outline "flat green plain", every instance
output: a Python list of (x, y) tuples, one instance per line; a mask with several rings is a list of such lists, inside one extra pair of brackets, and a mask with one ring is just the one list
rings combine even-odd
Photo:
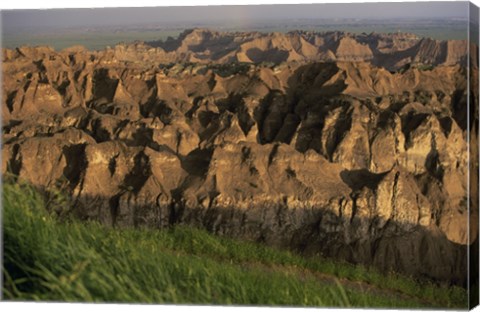
[(176, 37), (182, 32), (179, 30), (148, 31), (134, 30), (136, 31), (114, 31), (116, 32), (106, 31), (80, 32), (76, 31), (48, 32), (37, 34), (33, 34), (24, 32), (20, 32), (14, 35), (4, 35), (3, 40), (3, 47), (8, 48), (14, 48), (26, 45), (33, 46), (39, 46), (43, 45), (50, 46), (58, 50), (77, 45), (84, 46), (90, 50), (104, 50), (108, 45), (112, 47), (119, 43), (130, 43), (136, 41), (143, 41), (166, 40), (169, 36)]
[(219, 24), (189, 25), (170, 27), (129, 27), (89, 28), (51, 29), (35, 29), (8, 31), (3, 34), (2, 46), (10, 49), (26, 45), (32, 46), (47, 45), (59, 50), (76, 45), (82, 45), (91, 50), (101, 50), (108, 46), (113, 46), (121, 42), (128, 43), (135, 41), (148, 41), (165, 40), (170, 36), (175, 38), (185, 29), (197, 27), (207, 28), (220, 31), (257, 31), (265, 33), (274, 32), (287, 32), (297, 30), (304, 30), (320, 32), (333, 31), (343, 31), (356, 34), (367, 33), (394, 33), (398, 32), (413, 33), (420, 37), (427, 37), (439, 40), (467, 39), (467, 21), (447, 21), (387, 21), (365, 22), (339, 21), (324, 23), (312, 20), (304, 21), (289, 21), (254, 23), (248, 26), (231, 24), (227, 25)]

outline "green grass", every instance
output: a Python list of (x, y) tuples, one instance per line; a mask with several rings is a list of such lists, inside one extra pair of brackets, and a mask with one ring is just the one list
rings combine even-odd
[(384, 275), (372, 269), (315, 257), (306, 258), (286, 251), (282, 251), (251, 243), (216, 237), (204, 231), (181, 226), (166, 230), (140, 229), (110, 229), (95, 223), (82, 223), (75, 221), (61, 221), (47, 213), (43, 197), (29, 186), (8, 183), (3, 186), (4, 283), (3, 296), (8, 300), (163, 303), (307, 306), (393, 307), (465, 307), (467, 300), (466, 290), (455, 287), (442, 287), (393, 274)]

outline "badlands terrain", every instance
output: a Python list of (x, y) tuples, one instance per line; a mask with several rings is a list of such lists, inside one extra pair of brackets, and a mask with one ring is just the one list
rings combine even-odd
[[(467, 278), (467, 257), (468, 235), (478, 237), (477, 226), (468, 226), (468, 218), (478, 216), (477, 200), (472, 200), (468, 211), (468, 138), (477, 143), (478, 94), (472, 93), (469, 115), (467, 63), (477, 69), (478, 59), (468, 57), (467, 41), (439, 41), (400, 33), (355, 35), (341, 32), (241, 33), (223, 33), (195, 28), (165, 41), (123, 44), (97, 52), (75, 47), (57, 51), (47, 47), (24, 47), (3, 50), (2, 170), (47, 191), (60, 190), (68, 195), (71, 210), (56, 209), (58, 214), (72, 214), (83, 220), (95, 220), (110, 226), (164, 228), (180, 224), (204, 228), (213, 233), (291, 249), (306, 254), (317, 254), (392, 271), (465, 285)], [(471, 71), (471, 83), (478, 83), (477, 71)], [(474, 167), (470, 177), (475, 182), (478, 168)], [(476, 187), (472, 187), (471, 198), (476, 199)]]

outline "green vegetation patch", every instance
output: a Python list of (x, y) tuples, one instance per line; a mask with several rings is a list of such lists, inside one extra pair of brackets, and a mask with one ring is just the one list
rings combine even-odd
[(210, 69), (216, 74), (222, 77), (228, 77), (233, 75), (246, 74), (250, 68), (251, 68), (252, 64), (243, 62), (231, 62), (233, 63), (221, 64), (209, 64), (208, 67)]
[(316, 257), (305, 258), (295, 254), (251, 243), (216, 237), (204, 231), (183, 226), (163, 230), (145, 229), (111, 229), (95, 223), (81, 223), (77, 221), (61, 221), (47, 212), (44, 198), (31, 187), (7, 182), (3, 189), (3, 200), (4, 260), (3, 267), (4, 283), (3, 294), (5, 299), (15, 300), (158, 303), (314, 306), (357, 307), (465, 307), (467, 300), (466, 290), (455, 287), (442, 287), (429, 283), (420, 283), (412, 279), (396, 275), (383, 275), (374, 270)]

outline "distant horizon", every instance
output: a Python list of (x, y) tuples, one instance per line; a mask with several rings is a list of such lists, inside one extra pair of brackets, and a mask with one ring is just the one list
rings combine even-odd
[(314, 19), (318, 20), (327, 19), (343, 19), (378, 20), (401, 19), (414, 20), (419, 19), (468, 18), (468, 2), (452, 2), (394, 2), (372, 3), (334, 3), (297, 4), (245, 5), (164, 7), (126, 8), (63, 9), (55, 9), (41, 10), (37, 9), (17, 10), (1, 10), (3, 32), (10, 32), (20, 28), (65, 28), (90, 26), (95, 27), (120, 25), (125, 26), (130, 25), (156, 23), (163, 25), (174, 23), (222, 22), (248, 24), (253, 21), (260, 20), (270, 21), (278, 19)]
[[(467, 16), (449, 17), (429, 17), (417, 18), (407, 17), (385, 18), (379, 18), (375, 19), (369, 18), (356, 18), (352, 17), (346, 18), (315, 18), (311, 17), (299, 18), (287, 18), (253, 19), (250, 21), (257, 23), (261, 22), (268, 24), (272, 22), (285, 21), (315, 21), (319, 23), (363, 22), (364, 23), (373, 24), (381, 22), (406, 22), (427, 23), (431, 21), (469, 21)], [(150, 26), (154, 25), (167, 28), (172, 27), (179, 27), (180, 24), (185, 25), (188, 30), (188, 23), (195, 24), (202, 24), (216, 26), (226, 22), (235, 23), (235, 21), (219, 19), (215, 21), (181, 21), (183, 20), (159, 23), (154, 21), (147, 21), (128, 24), (123, 24), (125, 23), (99, 25), (91, 24), (63, 26), (64, 25), (52, 25), (46, 26), (42, 29), (54, 29), (63, 28), (67, 29), (74, 28), (110, 28), (121, 27), (128, 28), (142, 26)], [(34, 28), (40, 30), (38, 26), (28, 25), (16, 25), (11, 27), (15, 27), (15, 30), (20, 29), (30, 29)]]
[(468, 22), (468, 2), (406, 2), (402, 3), (385, 2), (381, 3), (325, 3), (286, 5), (246, 5), (125, 8), (6, 10), (2, 11), (2, 47), (13, 48), (25, 45), (47, 45), (59, 49), (74, 45), (83, 45), (90, 49), (100, 49), (122, 42), (163, 40), (170, 36), (176, 38), (184, 29), (199, 28), (206, 28), (219, 31), (235, 31), (286, 32), (294, 30), (327, 31), (342, 31), (355, 33), (370, 32), (385, 33), (398, 32), (413, 33), (421, 37), (429, 37), (441, 40), (466, 39), (466, 26)]
[(26, 31), (13, 36), (3, 36), (2, 41), (2, 48), (13, 49), (25, 46), (48, 46), (58, 51), (73, 46), (83, 46), (89, 50), (102, 50), (108, 47), (112, 47), (118, 44), (131, 44), (135, 42), (147, 42), (164, 41), (169, 37), (178, 38), (180, 34), (189, 29), (206, 29), (212, 31), (227, 32), (249, 32), (270, 33), (274, 32), (285, 33), (295, 31), (310, 31), (319, 33), (332, 32), (341, 32), (355, 34), (369, 34), (374, 33), (381, 34), (402, 33), (415, 35), (420, 38), (429, 38), (437, 40), (467, 40), (466, 24), (462, 23), (464, 27), (460, 27), (458, 22), (453, 29), (447, 29), (439, 30), (434, 27), (426, 27), (420, 31), (411, 28), (421, 25), (413, 25), (409, 30), (405, 25), (395, 24), (389, 24), (389, 26), (369, 25), (348, 25), (341, 28), (332, 26), (312, 26), (308, 29), (299, 27), (295, 28), (290, 27), (277, 28), (265, 26), (262, 28), (254, 27), (247, 29), (228, 29), (216, 27), (198, 27), (196, 26), (165, 29), (146, 29), (128, 28), (120, 30), (106, 29), (103, 27), (90, 29), (86, 32), (82, 29), (68, 30), (34, 33)]

